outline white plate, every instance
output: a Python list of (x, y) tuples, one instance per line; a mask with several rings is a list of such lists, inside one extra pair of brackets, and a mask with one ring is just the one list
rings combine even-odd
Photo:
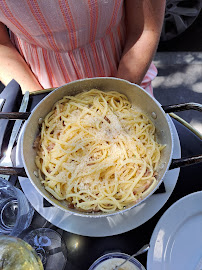
[[(180, 169), (178, 168), (167, 172), (165, 176), (164, 181), (166, 192), (161, 194), (155, 194), (151, 196), (138, 206), (122, 214), (115, 215), (111, 217), (105, 217), (93, 219), (88, 217), (81, 217), (66, 213), (62, 210), (55, 207), (43, 207), (43, 198), (32, 184), (28, 178), (19, 177), (20, 184), (26, 196), (37, 212), (47, 220), (56, 226), (66, 231), (80, 235), (98, 237), (110, 236), (120, 234), (136, 228), (144, 223), (154, 216), (164, 205), (170, 196), (176, 184), (179, 174)], [(181, 158), (181, 151), (179, 138), (175, 127), (169, 116), (168, 119), (172, 129), (174, 140), (173, 158)], [(19, 136), (16, 153), (16, 164), (18, 167), (22, 167), (23, 163), (21, 155), (21, 140)]]
[(163, 215), (157, 224), (152, 235), (147, 260), (147, 270), (202, 270), (202, 190), (188, 195), (182, 198), (172, 205)]

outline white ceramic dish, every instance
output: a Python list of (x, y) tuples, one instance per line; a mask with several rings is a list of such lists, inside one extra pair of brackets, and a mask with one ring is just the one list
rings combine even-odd
[[(43, 198), (32, 184), (28, 178), (19, 177), (20, 184), (26, 196), (37, 212), (47, 220), (56, 226), (66, 231), (80, 235), (96, 237), (102, 237), (115, 235), (123, 233), (138, 227), (154, 216), (164, 205), (172, 193), (177, 181), (179, 175), (180, 169), (169, 170), (165, 176), (164, 181), (166, 192), (159, 194), (155, 194), (151, 196), (141, 204), (134, 208), (121, 214), (108, 217), (102, 217), (94, 219), (87, 217), (80, 217), (67, 213), (60, 209), (55, 207), (43, 207)], [(167, 116), (172, 128), (174, 143), (174, 147), (173, 158), (181, 158), (181, 151), (179, 138), (175, 127), (169, 116)], [(22, 167), (23, 163), (20, 150), (21, 148), (21, 136), (19, 136), (16, 152), (16, 164), (18, 167)], [(22, 135), (23, 130), (22, 128), (21, 133)]]
[(164, 214), (159, 221), (152, 235), (150, 243), (150, 248), (148, 252), (147, 263), (147, 270), (201, 270), (202, 268), (202, 190), (188, 195), (182, 198), (172, 205)]
[[(130, 257), (128, 254), (116, 252), (117, 253), (109, 253), (104, 255), (99, 258), (93, 263), (89, 269), (90, 270), (100, 270), (113, 269), (118, 265), (119, 265), (125, 261), (123, 260), (126, 260), (130, 258)], [(146, 270), (142, 264), (135, 258), (132, 258), (122, 266), (121, 267), (120, 269), (137, 270)]]

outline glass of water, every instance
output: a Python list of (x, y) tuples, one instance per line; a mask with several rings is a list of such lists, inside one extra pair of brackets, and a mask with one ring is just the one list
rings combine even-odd
[(34, 210), (32, 206), (31, 206), (23, 192), (19, 189), (15, 187), (10, 183), (6, 180), (2, 178), (0, 178), (0, 235), (2, 234), (7, 235), (16, 236), (20, 235), (22, 231), (29, 227), (30, 223), (31, 223), (34, 212)]
[(33, 230), (26, 234), (23, 238), (23, 240), (33, 247), (36, 252), (38, 256), (41, 260), (44, 268), (44, 270), (57, 269), (61, 270), (65, 269), (66, 264), (67, 260), (67, 250), (66, 245), (64, 240), (60, 234), (54, 230), (49, 228), (39, 228)]

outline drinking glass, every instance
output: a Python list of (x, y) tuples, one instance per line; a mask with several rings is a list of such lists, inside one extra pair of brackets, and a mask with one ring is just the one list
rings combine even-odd
[(0, 269), (15, 270), (43, 270), (43, 266), (41, 261), (36, 252), (30, 245), (21, 239), (20, 239), (16, 237), (5, 235), (0, 235)]
[(31, 223), (34, 212), (34, 210), (32, 206), (31, 206), (23, 192), (19, 189), (15, 187), (10, 183), (6, 180), (2, 178), (0, 178), (0, 235), (2, 234), (6, 235), (17, 236), (24, 230), (29, 227), (30, 223)]
[(67, 251), (65, 242), (61, 235), (57, 232), (56, 231), (49, 228), (39, 228), (31, 231), (24, 236), (23, 239), (25, 241), (34, 248), (42, 262), (44, 269), (58, 269), (63, 270), (65, 267), (67, 259)]

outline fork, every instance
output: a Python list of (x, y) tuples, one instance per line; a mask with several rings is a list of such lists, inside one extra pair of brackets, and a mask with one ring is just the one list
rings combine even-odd
[(111, 270), (119, 270), (123, 269), (120, 267), (123, 265), (128, 261), (134, 257), (146, 252), (150, 248), (150, 244), (147, 244), (145, 245), (139, 250), (134, 254), (129, 257), (127, 258), (129, 259), (125, 259), (124, 262), (119, 265), (118, 265), (114, 268)]
[[(23, 120), (16, 120), (14, 125), (12, 131), (8, 146), (6, 152), (2, 158), (0, 162), (0, 166), (7, 167), (12, 167), (13, 165), (13, 163), (11, 159), (11, 153), (15, 142), (22, 124)], [(19, 111), (20, 112), (24, 112), (26, 111), (29, 99), (29, 92), (27, 91), (24, 95), (24, 97), (23, 97)], [(10, 176), (11, 175), (4, 175), (0, 174), (0, 177), (5, 178), (3, 179), (9, 180)]]

